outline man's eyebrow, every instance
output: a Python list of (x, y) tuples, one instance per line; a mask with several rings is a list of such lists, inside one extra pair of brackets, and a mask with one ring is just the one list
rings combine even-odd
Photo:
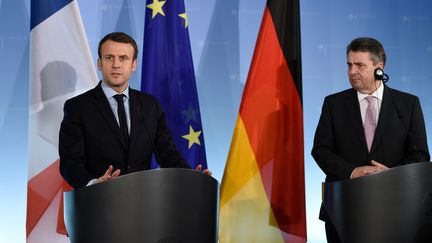
[(364, 63), (362, 62), (347, 62), (348, 65), (352, 64), (357, 65), (364, 65)]

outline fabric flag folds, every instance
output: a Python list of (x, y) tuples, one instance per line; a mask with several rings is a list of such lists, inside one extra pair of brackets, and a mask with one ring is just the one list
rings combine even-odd
[(239, 113), (221, 186), (219, 225), (219, 242), (306, 242), (306, 225), (305, 202), (303, 120), (301, 97), (301, 75), (299, 5), (299, 0), (269, 0), (266, 6), (240, 107)]
[(62, 193), (64, 184), (58, 169), (59, 164), (58, 147), (58, 133), (63, 114), (62, 110), (65, 100), (89, 89), (95, 86), (98, 80), (76, 1), (68, 0), (31, 0), (30, 61), (29, 98), (29, 175), (27, 201), (27, 220), (26, 224), (27, 242), (70, 242), (64, 234), (66, 233), (63, 218)]
[(174, 143), (183, 156), (193, 169), (199, 164), (203, 165), (203, 168), (207, 168), (204, 139), (198, 99), (188, 31), (188, 17), (186, 13), (183, 0), (171, 1), (147, 0), (146, 6), (143, 55), (141, 90), (157, 97), (165, 111), (167, 123), (171, 131)]

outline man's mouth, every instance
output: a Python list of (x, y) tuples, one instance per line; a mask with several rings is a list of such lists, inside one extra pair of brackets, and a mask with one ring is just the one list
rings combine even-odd
[(351, 77), (351, 80), (354, 81), (359, 81), (362, 79), (360, 77), (354, 76), (356, 77)]

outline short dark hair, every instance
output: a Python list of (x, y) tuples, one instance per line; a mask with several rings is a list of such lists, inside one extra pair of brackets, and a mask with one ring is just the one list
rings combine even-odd
[(366, 52), (370, 53), (371, 58), (374, 63), (381, 62), (385, 65), (386, 61), (386, 54), (384, 49), (381, 43), (377, 40), (373, 38), (367, 37), (361, 37), (353, 40), (351, 42), (347, 47), (347, 53), (346, 51), (347, 56), (350, 51), (357, 52)]
[(134, 39), (130, 36), (122, 32), (112, 32), (103, 37), (99, 43), (98, 48), (98, 52), (99, 60), (101, 57), (101, 48), (103, 44), (104, 43), (109, 40), (116, 42), (127, 44), (131, 44), (133, 46), (134, 50), (133, 60), (136, 60), (137, 58), (138, 52), (138, 48), (136, 43)]

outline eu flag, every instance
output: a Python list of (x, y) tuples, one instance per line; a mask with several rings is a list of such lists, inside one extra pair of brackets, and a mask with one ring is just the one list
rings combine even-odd
[(200, 163), (204, 168), (207, 168), (205, 149), (197, 92), (192, 58), (188, 30), (188, 19), (185, 9), (183, 0), (169, 0), (165, 1), (153, 0), (147, 0), (146, 5), (142, 73), (141, 90), (157, 97), (164, 109), (166, 114), (167, 124), (171, 131), (174, 143), (193, 169)]

